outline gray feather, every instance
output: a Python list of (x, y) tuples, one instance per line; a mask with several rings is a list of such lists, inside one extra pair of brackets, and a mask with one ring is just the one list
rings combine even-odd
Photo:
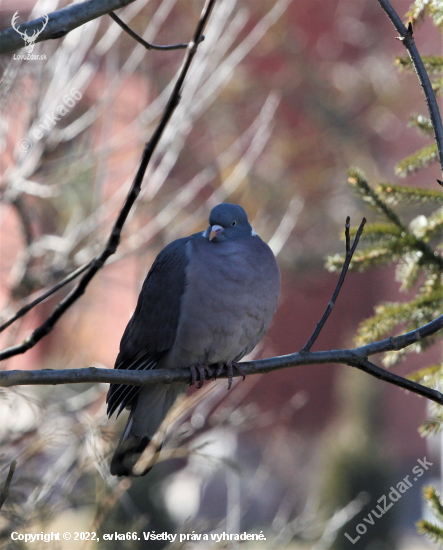
[[(136, 401), (111, 462), (110, 470), (112, 475), (123, 476), (132, 475), (132, 469), (143, 451), (149, 444), (169, 411), (175, 402), (178, 395), (185, 392), (187, 388), (187, 384), (177, 384), (175, 385), (155, 385), (143, 387), (137, 396)], [(146, 475), (146, 471), (140, 475)]]
[[(144, 283), (135, 312), (123, 335), (115, 367), (121, 369), (182, 368), (238, 361), (251, 351), (266, 333), (275, 311), (280, 291), (280, 273), (272, 251), (252, 230), (245, 212), (240, 206), (224, 204), (216, 207), (211, 212), (210, 225), (206, 231), (173, 242), (158, 255)], [(187, 389), (185, 384), (135, 387), (112, 384), (108, 393), (108, 411), (110, 415), (119, 407), (118, 415), (124, 407), (131, 409), (129, 419), (111, 463), (111, 474), (116, 475), (131, 475), (132, 469), (138, 458), (149, 443), (178, 396)], [(208, 240), (214, 226), (215, 238)]]

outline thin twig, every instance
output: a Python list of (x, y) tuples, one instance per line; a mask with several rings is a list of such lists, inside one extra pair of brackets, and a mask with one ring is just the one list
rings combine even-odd
[(108, 258), (115, 253), (119, 244), (123, 227), (135, 201), (140, 193), (142, 181), (153, 153), (179, 101), (182, 86), (196, 52), (202, 34), (216, 0), (207, 0), (203, 9), (192, 40), (189, 44), (185, 58), (179, 75), (159, 123), (150, 140), (145, 146), (139, 167), (130, 190), (110, 234), (107, 244), (100, 254), (95, 257), (88, 269), (76, 286), (55, 308), (50, 316), (26, 339), (18, 345), (7, 348), (0, 352), (0, 361), (25, 352), (36, 345), (39, 341), (51, 331), (56, 323), (65, 312), (82, 296), (91, 280), (103, 266)]
[(350, 250), (350, 216), (347, 216), (345, 226), (345, 234), (346, 250), (346, 254), (349, 254)]
[(443, 174), (443, 126), (438, 105), (432, 85), (420, 55), (415, 44), (413, 36), (412, 24), (408, 23), (408, 28), (404, 25), (397, 13), (388, 0), (378, 0), (382, 8), (385, 12), (397, 31), (400, 35), (399, 39), (403, 44), (407, 50), (412, 62), (424, 93), (431, 119), (435, 137), (441, 169)]
[(352, 247), (349, 250), (349, 226), (350, 218), (347, 217), (345, 228), (346, 242), (346, 248), (347, 252), (343, 268), (332, 297), (322, 317), (318, 323), (314, 331), (308, 341), (302, 349), (300, 353), (305, 353), (309, 352), (312, 346), (318, 337), (331, 312), (335, 305), (336, 300), (343, 284), (351, 261), (366, 223), (366, 218), (363, 219), (357, 231)]
[(23, 234), (27, 247), (31, 246), (33, 242), (33, 235), (31, 217), (24, 204), (23, 197), (21, 194), (17, 194), (17, 196), (10, 202), (16, 209), (21, 222)]
[(20, 293), (20, 288), (27, 279), (33, 262), (33, 257), (31, 253), (31, 249), (34, 239), (31, 216), (25, 204), (21, 193), (16, 193), (16, 195), (10, 202), (15, 208), (21, 223), (21, 227), (26, 246), (24, 251), (19, 256), (10, 274), (14, 273), (13, 289), (11, 289), (12, 295)]
[(50, 289), (46, 292), (28, 304), (24, 306), (13, 316), (7, 321), (0, 326), (0, 333), (7, 328), (17, 320), (22, 317), (28, 312), (36, 306), (45, 300), (53, 294), (72, 281), (84, 272), (91, 264), (92, 260), (80, 267)]
[(385, 381), (434, 401), (443, 406), (443, 395), (436, 390), (434, 390), (420, 384), (417, 384), (406, 378), (404, 378), (390, 371), (384, 369), (376, 365), (365, 358), (357, 360), (353, 366), (383, 381)]
[[(188, 43), (179, 43), (177, 44), (164, 46), (152, 44), (146, 41), (136, 33), (117, 16), (114, 12), (110, 12), (109, 15), (122, 29), (134, 39), (142, 45), (149, 50), (157, 50), (166, 51), (171, 50), (184, 49), (188, 47)], [(202, 35), (199, 40), (199, 43), (203, 41), (205, 37)]]
[(2, 492), (0, 495), (0, 509), (1, 509), (9, 494), (9, 489), (15, 470), (17, 464), (17, 460), (13, 460), (10, 466), (9, 472)]

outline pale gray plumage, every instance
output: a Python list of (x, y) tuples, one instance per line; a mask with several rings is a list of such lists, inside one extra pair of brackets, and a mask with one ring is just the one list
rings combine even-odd
[[(280, 290), (280, 273), (272, 251), (253, 231), (242, 207), (232, 204), (220, 204), (212, 210), (207, 231), (172, 242), (158, 255), (144, 283), (135, 312), (123, 335), (115, 369), (188, 368), (204, 365), (228, 364), (238, 361), (251, 351), (263, 337), (274, 315)], [(118, 414), (126, 407), (131, 409), (130, 417), (111, 463), (111, 474), (116, 475), (130, 475), (136, 461), (155, 433), (179, 394), (186, 391), (186, 385), (149, 385), (142, 388), (112, 384), (108, 394), (108, 415), (120, 407)]]

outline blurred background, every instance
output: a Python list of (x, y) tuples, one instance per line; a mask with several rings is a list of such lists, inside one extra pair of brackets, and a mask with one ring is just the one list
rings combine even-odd
[[(290, 353), (302, 349), (327, 305), (339, 275), (325, 270), (326, 256), (343, 251), (342, 235), (347, 214), (354, 224), (374, 216), (346, 184), (348, 167), (360, 166), (372, 180), (396, 181), (394, 169), (399, 160), (429, 142), (407, 126), (410, 114), (428, 114), (417, 77), (397, 71), (394, 57), (404, 52), (394, 30), (376, 0), (218, 0), (187, 79), (182, 98), (158, 146), (117, 251), (51, 333), (27, 353), (2, 363), (1, 369), (113, 367), (121, 336), (133, 311), (141, 285), (157, 253), (171, 240), (204, 229), (212, 206), (224, 201), (243, 205), (255, 229), (274, 250), (282, 272), (282, 295), (271, 330), (251, 356), (259, 358)], [(211, 382), (179, 404), (169, 438), (156, 467), (144, 478), (123, 481), (109, 476), (109, 460), (126, 418), (106, 419), (106, 384), (0, 389), (0, 487), (14, 458), (19, 463), (0, 520), (0, 543), (5, 548), (27, 548), (22, 542), (11, 543), (10, 532), (96, 531), (101, 541), (65, 541), (42, 544), (46, 548), (237, 548), (238, 543), (139, 541), (102, 541), (103, 532), (264, 533), (267, 542), (244, 542), (242, 548), (417, 550), (433, 547), (417, 534), (414, 523), (426, 514), (420, 491), (427, 482), (440, 488), (440, 435), (423, 440), (417, 429), (427, 416), (427, 401), (344, 366), (304, 366), (236, 381), (228, 393), (226, 381)], [(148, 140), (163, 110), (184, 51), (147, 51), (123, 32), (107, 15), (76, 29), (63, 38), (36, 44), (34, 51), (46, 60), (18, 60), (13, 54), (1, 55), (1, 110), (0, 295), (3, 320), (101, 251), (137, 168), (144, 142)], [(371, 315), (375, 304), (401, 296), (392, 266), (350, 273), (335, 308), (314, 349), (351, 347), (360, 322)], [(117, 14), (146, 40), (158, 44), (185, 42), (191, 38), (203, 4), (201, 0), (136, 0)], [(68, 286), (1, 333), (2, 348), (19, 342), (43, 321), (72, 286)], [(432, 465), (373, 526), (362, 519), (425, 457)], [(1, 29), (9, 28), (15, 10), (21, 23), (61, 8), (64, 2), (15, 0), (1, 4)], [(427, 20), (413, 33), (422, 55), (441, 52), (440, 32)], [(424, 354), (411, 356), (395, 370), (403, 375), (430, 363), (440, 352), (438, 343)], [(411, 184), (433, 188), (440, 169), (434, 165), (407, 180)], [(408, 1), (397, 0), (394, 7), (403, 18), (409, 8)]]

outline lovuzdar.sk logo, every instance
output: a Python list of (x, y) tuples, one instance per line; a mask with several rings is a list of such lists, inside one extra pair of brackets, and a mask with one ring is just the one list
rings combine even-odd
[(48, 22), (48, 15), (44, 15), (44, 20), (42, 26), (40, 30), (36, 29), (34, 30), (32, 35), (28, 36), (26, 29), (23, 33), (20, 29), (20, 26), (15, 26), (19, 15), (19, 11), (16, 11), (11, 21), (13, 29), (21, 36), (25, 43), (25, 49), (28, 54), (31, 54), (33, 51), (35, 43), (38, 37), (45, 28)]

